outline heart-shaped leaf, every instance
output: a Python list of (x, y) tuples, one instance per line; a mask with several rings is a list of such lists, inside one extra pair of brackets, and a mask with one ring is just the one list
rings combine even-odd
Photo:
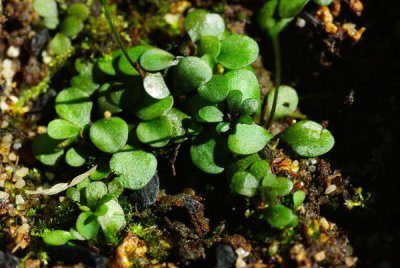
[(86, 161), (86, 159), (88, 155), (87, 151), (79, 147), (76, 148), (74, 147), (68, 150), (65, 156), (65, 160), (67, 164), (73, 167), (79, 167), (84, 165)]
[(171, 109), (174, 103), (174, 99), (171, 95), (163, 99), (159, 100), (160, 99), (155, 99), (146, 94), (145, 93), (143, 97), (139, 103), (136, 111), (135, 114), (139, 119), (144, 120), (151, 120), (156, 118), (164, 114)]
[(233, 174), (239, 171), (248, 171), (251, 165), (259, 160), (261, 160), (259, 155), (257, 154), (252, 154), (250, 155), (244, 156), (240, 156), (236, 157), (234, 162), (230, 164), (228, 168), (227, 169), (227, 177), (230, 178), (234, 175)]
[(186, 109), (188, 110), (188, 111), (196, 120), (201, 121), (201, 119), (199, 116), (199, 110), (207, 106), (211, 106), (214, 104), (210, 102), (198, 95), (194, 95), (185, 102)]
[(257, 191), (260, 181), (250, 173), (245, 171), (239, 171), (235, 173), (231, 179), (230, 186), (232, 192), (238, 194), (245, 196), (251, 197), (255, 195)]
[(200, 38), (197, 44), (197, 47), (196, 54), (200, 57), (207, 55), (211, 56), (215, 60), (219, 54), (220, 50), (220, 41), (217, 37), (213, 36), (205, 36), (201, 38)]
[[(279, 89), (278, 98), (276, 106), (275, 114), (274, 115), (274, 119), (280, 118), (288, 115), (293, 112), (297, 109), (298, 101), (299, 101), (297, 93), (294, 89), (288, 86), (280, 86)], [(270, 114), (273, 103), (274, 96), (276, 91), (274, 88), (268, 95), (267, 100), (268, 114)]]
[(120, 152), (113, 155), (110, 162), (110, 167), (113, 172), (119, 175), (118, 180), (124, 188), (135, 190), (143, 188), (149, 182), (156, 172), (157, 166), (157, 160), (153, 154), (140, 150), (135, 150), (131, 151), (125, 152)]
[(227, 97), (228, 93), (228, 81), (226, 76), (220, 75), (214, 75), (209, 81), (198, 88), (198, 92), (201, 97), (213, 103), (217, 103), (221, 102)]
[(94, 145), (100, 150), (107, 153), (113, 153), (118, 151), (124, 147), (128, 139), (128, 126), (126, 122), (120, 118), (116, 117), (110, 117), (112, 118), (102, 119), (96, 122), (91, 126), (90, 131), (90, 138)]
[(123, 96), (126, 90), (125, 86), (123, 84), (119, 83), (104, 83), (100, 88), (98, 92), (97, 98), (97, 102), (99, 107), (99, 111), (101, 115), (106, 111), (108, 111), (114, 114), (117, 113), (122, 112), (121, 102), (123, 101)]
[(117, 242), (117, 235), (126, 225), (126, 221), (124, 215), (124, 211), (116, 200), (112, 200), (104, 204), (107, 206), (107, 213), (102, 216), (98, 216), (97, 219), (106, 237), (107, 241), (115, 243)]
[(201, 59), (197, 57), (191, 56), (184, 58), (173, 68), (171, 73), (172, 77), (173, 88), (179, 92), (189, 92), (196, 89), (210, 80), (212, 76), (212, 71), (210, 67), (206, 62)]
[(80, 191), (75, 188), (76, 187), (71, 187), (66, 190), (66, 196), (72, 200), (72, 201), (76, 202), (80, 202), (81, 200)]
[(298, 154), (305, 157), (314, 157), (322, 155), (326, 153), (332, 149), (334, 144), (334, 138), (330, 132), (319, 124), (315, 122), (307, 120), (303, 120), (292, 125), (285, 129), (280, 135), (280, 139), (286, 143)]
[(235, 90), (239, 90), (242, 94), (242, 100), (245, 100), (251, 98), (258, 100), (258, 113), (260, 110), (261, 105), (260, 102), (260, 87), (257, 78), (253, 72), (246, 69), (240, 69), (238, 70), (233, 70), (224, 75), (228, 78), (228, 86), (229, 92)]
[(262, 182), (262, 186), (261, 193), (263, 200), (268, 203), (273, 203), (276, 199), (276, 198), (280, 196), (284, 196), (290, 193), (293, 187), (293, 185), (292, 181), (287, 178), (283, 177), (276, 177), (276, 175), (272, 174), (267, 174), (264, 178)]
[(230, 127), (230, 123), (228, 122), (221, 122), (216, 125), (215, 130), (218, 133), (224, 133), (228, 131), (229, 131)]
[(80, 235), (81, 235), (86, 239), (88, 240), (95, 239), (97, 236), (100, 226), (95, 216), (90, 212), (81, 212), (77, 219), (76, 226), (76, 228)]
[(215, 123), (223, 121), (224, 114), (216, 107), (214, 106), (207, 106), (203, 107), (199, 110), (198, 115), (201, 120), (201, 121), (209, 123)]
[(57, 113), (61, 118), (66, 120), (80, 127), (84, 127), (86, 125), (90, 122), (91, 112), (93, 104), (91, 102), (88, 94), (76, 88), (69, 88), (63, 90), (59, 92), (55, 100), (55, 109)]
[(258, 160), (251, 164), (249, 171), (253, 175), (260, 181), (262, 181), (265, 176), (269, 173), (270, 166), (268, 162), (265, 160)]
[(83, 3), (73, 3), (68, 7), (68, 11), (67, 11), (69, 16), (73, 16), (81, 20), (82, 21), (86, 20), (90, 12), (88, 7)]
[(138, 128), (137, 126), (136, 133), (138, 138), (141, 142), (149, 145), (153, 147), (162, 147), (166, 145), (169, 141), (172, 135), (172, 126), (167, 117), (165, 116), (161, 116), (157, 118), (150, 121), (143, 122), (139, 123)]
[(222, 40), (221, 45), (220, 52), (217, 58), (217, 61), (227, 68), (232, 69), (239, 69), (244, 67), (250, 64), (255, 61), (258, 55), (259, 51), (258, 44), (251, 38), (247, 36), (243, 35), (230, 35)]
[(295, 226), (298, 224), (298, 218), (292, 211), (292, 210), (280, 204), (279, 204), (271, 206), (267, 210), (265, 216), (269, 224), (273, 227), (278, 229), (282, 229), (286, 227), (290, 227)]
[(53, 53), (57, 55), (65, 53), (71, 48), (71, 42), (69, 38), (65, 35), (61, 33), (56, 33), (56, 34), (53, 38), (49, 43), (49, 48)]
[(247, 115), (251, 115), (255, 113), (258, 109), (258, 100), (257, 100), (253, 98), (248, 98), (250, 99), (245, 99), (241, 104), (239, 109), (239, 113), (242, 114)]
[(64, 153), (63, 149), (57, 147), (61, 141), (53, 139), (46, 133), (39, 136), (35, 138), (35, 139), (32, 146), (33, 148), (33, 153), (36, 159), (37, 159), (42, 163), (46, 165), (51, 166), (55, 165), (57, 163)]
[(242, 99), (243, 95), (241, 91), (237, 90), (230, 90), (229, 93), (227, 97), (227, 102), (228, 108), (231, 113), (236, 113), (239, 111), (242, 101)]
[(119, 57), (122, 55), (122, 51), (119, 49), (112, 51), (110, 55), (107, 55), (101, 58), (97, 61), (97, 64), (100, 70), (104, 73), (111, 76), (115, 76), (119, 70), (115, 67), (119, 65), (118, 64)]
[(63, 245), (67, 243), (71, 240), (75, 239), (73, 235), (70, 232), (61, 230), (55, 230), (49, 232), (44, 235), (43, 239), (46, 244), (54, 246), (59, 246)]
[(192, 161), (198, 168), (207, 173), (214, 174), (222, 173), (224, 171), (226, 164), (229, 160), (230, 156), (229, 152), (227, 148), (226, 141), (222, 136), (204, 131), (193, 140), (190, 151)]
[(230, 150), (234, 153), (242, 155), (252, 154), (257, 152), (263, 149), (267, 143), (273, 136), (264, 128), (260, 126), (255, 124), (251, 125), (238, 123), (235, 128), (235, 131), (229, 136), (228, 141), (228, 146)]
[(100, 180), (105, 178), (110, 174), (110, 170), (108, 164), (102, 163), (100, 163), (95, 171), (90, 174), (90, 179), (94, 181), (96, 180)]
[(305, 195), (304, 191), (299, 190), (297, 191), (293, 194), (293, 208), (296, 209), (302, 204), (305, 199), (306, 196)]
[(107, 188), (106, 184), (100, 181), (94, 181), (96, 182), (92, 182), (85, 188), (85, 192), (87, 203), (87, 205), (92, 208), (96, 206), (97, 202), (104, 196), (107, 194)]
[(82, 21), (78, 18), (74, 16), (67, 16), (62, 22), (60, 26), (60, 31), (65, 35), (71, 38), (71, 39), (75, 39), (79, 33), (80, 33), (83, 28), (83, 25)]
[(143, 82), (143, 86), (148, 95), (156, 99), (163, 99), (170, 95), (170, 92), (167, 86), (161, 73), (151, 73), (146, 75)]
[(218, 37), (222, 35), (225, 29), (225, 24), (221, 16), (217, 14), (208, 13), (203, 10), (194, 10), (188, 14), (185, 20), (185, 27), (192, 41), (195, 41), (202, 37), (207, 36), (216, 36)]
[(124, 190), (124, 186), (122, 185), (120, 180), (119, 179), (115, 179), (108, 183), (108, 193), (112, 195), (113, 197), (117, 198), (122, 194)]
[(148, 71), (160, 71), (165, 69), (171, 66), (175, 60), (175, 56), (172, 54), (164, 50), (156, 48), (153, 48), (148, 50), (141, 55), (140, 59), (140, 63), (143, 68)]
[(56, 119), (51, 121), (48, 125), (47, 132), (50, 137), (54, 139), (60, 140), (72, 138), (76, 137), (79, 135), (81, 128), (74, 124), (62, 119)]

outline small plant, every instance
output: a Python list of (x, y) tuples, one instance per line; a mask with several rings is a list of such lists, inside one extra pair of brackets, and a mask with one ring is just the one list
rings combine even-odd
[[(250, 37), (226, 32), (223, 19), (218, 14), (210, 14), (203, 10), (194, 10), (188, 14), (185, 24), (186, 29), (195, 46), (194, 54), (178, 56), (164, 50), (145, 45), (136, 46), (125, 49), (111, 21), (106, 1), (103, 2), (104, 11), (120, 47), (109, 55), (91, 62), (78, 59), (75, 65), (78, 74), (71, 79), (70, 87), (59, 91), (55, 101), (55, 110), (58, 116), (48, 124), (47, 133), (38, 137), (33, 144), (33, 152), (37, 159), (46, 165), (53, 166), (58, 164), (63, 157), (70, 167), (80, 167), (95, 162), (99, 163), (99, 168), (76, 187), (68, 189), (67, 196), (77, 203), (82, 212), (77, 219), (76, 228), (69, 231), (50, 231), (44, 238), (46, 243), (54, 245), (64, 244), (72, 240), (95, 240), (100, 227), (110, 243), (117, 241), (117, 233), (125, 227), (124, 215), (117, 199), (124, 189), (137, 190), (145, 187), (157, 172), (157, 156), (165, 148), (186, 142), (190, 142), (190, 157), (194, 165), (206, 173), (215, 174), (226, 172), (232, 192), (249, 198), (259, 194), (266, 205), (260, 212), (270, 225), (276, 228), (294, 227), (298, 221), (295, 211), (305, 199), (305, 192), (297, 191), (292, 194), (293, 184), (289, 178), (276, 176), (270, 172), (269, 162), (261, 156), (260, 152), (267, 147), (270, 139), (279, 138), (301, 156), (312, 157), (324, 154), (332, 148), (334, 141), (329, 131), (313, 121), (301, 121), (289, 127), (275, 138), (263, 125), (257, 124), (259, 116), (269, 115), (269, 121), (288, 116), (296, 110), (298, 101), (296, 90), (287, 86), (280, 86), (279, 78), (275, 86), (283, 93), (278, 97), (278, 89), (268, 96), (266, 108), (262, 109), (259, 84), (250, 64), (257, 58), (259, 51), (258, 44)], [(280, 1), (281, 21), (272, 23), (273, 16), (277, 9), (277, 1), (268, 1), (262, 13), (270, 21), (265, 26), (274, 38), (284, 26), (307, 1), (295, 1), (297, 9), (288, 1)], [(291, 196), (292, 209), (281, 204), (282, 199)], [(70, 10), (69, 14), (78, 18), (84, 15), (82, 11)], [(64, 34), (73, 37), (78, 32), (65, 28)]]

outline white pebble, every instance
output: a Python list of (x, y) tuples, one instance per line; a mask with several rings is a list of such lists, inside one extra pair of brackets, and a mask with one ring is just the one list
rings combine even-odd
[(0, 200), (4, 200), (3, 201), (8, 199), (9, 198), (9, 194), (5, 192), (1, 191), (0, 192)]
[(17, 180), (14, 186), (16, 187), (14, 188), (21, 189), (26, 185), (26, 182), (21, 178)]
[(15, 176), (19, 178), (22, 178), (26, 176), (27, 174), (28, 176), (29, 170), (27, 167), (23, 167), (18, 169), (17, 169), (15, 173)]
[(305, 20), (301, 18), (297, 18), (296, 22), (296, 26), (302, 28), (306, 26), (306, 22)]
[(16, 195), (15, 201), (17, 205), (23, 204), (25, 201), (22, 196), (18, 194), (19, 195)]
[(7, 111), (9, 109), (9, 105), (4, 101), (1, 101), (0, 104), (0, 109), (3, 111)]
[(16, 161), (17, 157), (15, 154), (16, 153), (10, 153), (8, 156), (8, 160), (14, 162)]
[(315, 172), (316, 170), (316, 166), (312, 165), (310, 166), (309, 167), (309, 171), (311, 172)]
[(311, 164), (315, 165), (317, 162), (317, 160), (313, 158), (314, 159), (309, 160), (311, 161)]
[(13, 144), (13, 149), (15, 150), (19, 150), (22, 146), (23, 145), (19, 142)]
[(333, 185), (330, 185), (326, 188), (325, 193), (326, 194), (328, 195), (332, 193), (337, 189), (336, 185), (332, 184)]
[(20, 54), (20, 49), (19, 47), (11, 46), (10, 46), (7, 51), (6, 53), (8, 57), (13, 58), (17, 58)]

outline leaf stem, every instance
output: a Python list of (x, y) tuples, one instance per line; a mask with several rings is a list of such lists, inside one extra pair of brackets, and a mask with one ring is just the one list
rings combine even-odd
[[(273, 102), (268, 119), (266, 125), (267, 130), (270, 127), (274, 117), (276, 109), (278, 98), (279, 90), (281, 82), (281, 54), (280, 49), (279, 34), (278, 34), (271, 36), (273, 50), (275, 61), (275, 71), (274, 84), (275, 92)], [(268, 107), (267, 102), (264, 107), (263, 116), (265, 120), (266, 115), (267, 117), (268, 111)]]
[(127, 51), (123, 46), (121, 38), (112, 21), (112, 19), (109, 12), (108, 5), (108, 1), (106, 0), (101, 0), (101, 2), (103, 6), (105, 15), (115, 39), (117, 40), (118, 45), (126, 58), (131, 65), (141, 76), (143, 79), (146, 75), (145, 72), (142, 70), (138, 62), (134, 61), (133, 60), (129, 55)]

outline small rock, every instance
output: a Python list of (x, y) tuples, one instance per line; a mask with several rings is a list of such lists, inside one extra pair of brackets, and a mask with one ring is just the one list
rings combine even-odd
[(0, 200), (3, 200), (4, 201), (8, 199), (9, 198), (9, 194), (5, 192), (1, 191), (0, 192)]
[(306, 26), (306, 22), (305, 20), (301, 18), (297, 18), (296, 22), (296, 26), (300, 28), (304, 28)]
[(337, 189), (336, 185), (332, 184), (333, 185), (329, 185), (327, 188), (326, 187), (325, 194), (328, 195), (332, 193)]
[(12, 162), (15, 162), (17, 159), (17, 157), (15, 153), (10, 153), (8, 156), (8, 160)]
[(18, 178), (22, 178), (26, 176), (27, 174), (28, 176), (29, 170), (27, 167), (23, 167), (18, 169), (17, 169), (15, 173), (15, 176)]
[(8, 57), (13, 58), (17, 58), (20, 54), (20, 49), (19, 47), (11, 46), (10, 46), (7, 51), (6, 53)]
[(316, 166), (314, 165), (310, 165), (308, 169), (309, 169), (310, 172), (315, 172), (316, 170)]
[(147, 185), (141, 189), (133, 191), (129, 194), (130, 198), (136, 205), (139, 210), (141, 210), (155, 203), (156, 202), (156, 198), (159, 191), (159, 178), (157, 173), (156, 173)]
[(233, 249), (230, 245), (224, 244), (217, 244), (219, 245), (215, 246), (212, 252), (211, 256), (209, 256), (208, 260), (212, 262), (210, 266), (208, 267), (223, 268), (235, 267), (237, 256)]
[(16, 187), (14, 188), (21, 189), (26, 185), (26, 182), (21, 178), (19, 178), (16, 182), (14, 186)]
[(23, 204), (25, 201), (22, 196), (18, 194), (17, 196), (16, 194), (15, 201), (17, 205)]
[(325, 251), (321, 251), (317, 253), (314, 255), (314, 257), (315, 261), (320, 262), (326, 259), (326, 256)]

